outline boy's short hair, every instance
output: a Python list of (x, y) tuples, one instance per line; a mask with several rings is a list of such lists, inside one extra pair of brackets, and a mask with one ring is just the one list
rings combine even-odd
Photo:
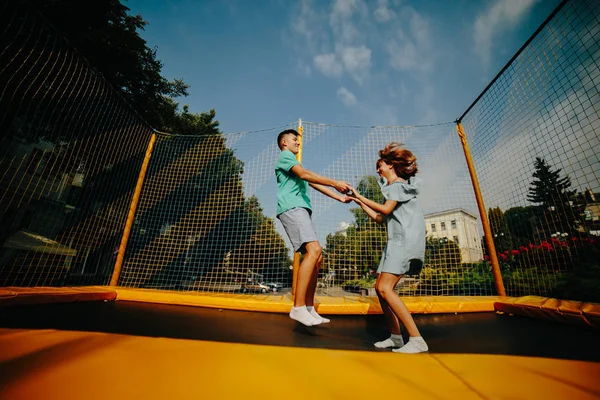
[(296, 136), (299, 136), (299, 134), (296, 130), (292, 129), (286, 129), (278, 134), (277, 140), (277, 144), (279, 148), (281, 148), (281, 144), (280, 144), (283, 137), (288, 134), (292, 134)]

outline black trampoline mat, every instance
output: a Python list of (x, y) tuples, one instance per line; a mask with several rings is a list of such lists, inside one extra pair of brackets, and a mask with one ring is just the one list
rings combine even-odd
[[(329, 324), (308, 328), (290, 319), (287, 314), (224, 310), (200, 307), (121, 301), (109, 302), (85, 302), (6, 307), (0, 308), (0, 328), (50, 329), (98, 332), (154, 337), (160, 337), (264, 345), (370, 351), (388, 351), (374, 348), (373, 343), (389, 336), (383, 315), (331, 315)], [(415, 314), (414, 318), (422, 335), (427, 342), (431, 353), (453, 353), (496, 354), (543, 357), (600, 362), (600, 331), (587, 326), (568, 325), (550, 321), (491, 313), (461, 313), (457, 314)]]

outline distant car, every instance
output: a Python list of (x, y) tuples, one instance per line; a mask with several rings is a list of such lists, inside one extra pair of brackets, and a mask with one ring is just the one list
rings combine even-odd
[(268, 286), (273, 292), (277, 292), (282, 291), (283, 287), (283, 286), (281, 283), (277, 282), (265, 282), (264, 284)]
[(262, 283), (250, 282), (249, 282), (242, 285), (242, 292), (245, 293), (266, 293), (271, 291), (271, 289), (269, 286)]

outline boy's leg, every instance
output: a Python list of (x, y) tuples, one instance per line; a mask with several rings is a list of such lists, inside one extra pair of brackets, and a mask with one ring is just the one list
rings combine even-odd
[(323, 321), (314, 317), (313, 317), (306, 306), (306, 298), (311, 279), (317, 262), (321, 255), (322, 250), (318, 241), (313, 241), (305, 244), (306, 253), (299, 267), (294, 304), (294, 305), (290, 313), (291, 318), (307, 326), (319, 325)]
[[(294, 304), (295, 307), (299, 307), (308, 305), (306, 301), (309, 287), (318, 261), (321, 256), (322, 250), (318, 241), (314, 241), (305, 244), (306, 252), (299, 267)], [(312, 296), (311, 298), (311, 306), (312, 304)], [(314, 297), (314, 290), (312, 294)]]
[(291, 318), (298, 321), (307, 326), (319, 325), (322, 321), (312, 316), (306, 305), (306, 299), (307, 293), (313, 274), (317, 262), (321, 256), (322, 250), (318, 241), (318, 237), (310, 216), (310, 211), (302, 208), (296, 208), (279, 215), (279, 218), (282, 223), (295, 250), (305, 253), (298, 269), (294, 305), (290, 313)]
[(314, 297), (316, 292), (316, 288), (318, 280), (318, 275), (319, 271), (322, 261), (322, 254), (318, 259), (312, 274), (307, 290), (306, 297), (305, 301), (307, 306), (314, 306)]
[(330, 320), (319, 315), (314, 308), (314, 299), (316, 291), (318, 280), (318, 276), (321, 265), (323, 260), (321, 255), (318, 259), (315, 267), (307, 290), (306, 299), (306, 305), (308, 310), (314, 318), (321, 320), (321, 323), (326, 323), (330, 322)]

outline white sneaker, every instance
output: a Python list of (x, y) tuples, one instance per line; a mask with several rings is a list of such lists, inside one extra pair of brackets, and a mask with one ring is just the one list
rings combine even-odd
[(428, 347), (426, 343), (422, 338), (418, 339), (414, 338), (410, 338), (408, 342), (403, 347), (396, 349), (392, 349), (392, 352), (398, 353), (409, 354), (414, 354), (428, 352)]
[[(330, 319), (324, 317), (318, 314), (316, 310), (315, 310), (313, 306), (310, 310), (310, 313), (312, 317), (321, 322), (319, 323), (322, 324), (329, 323), (330, 321)], [(308, 310), (308, 307), (307, 308)]]
[(384, 349), (389, 348), (396, 348), (404, 346), (404, 342), (402, 336), (398, 339), (393, 339), (391, 336), (390, 338), (374, 343), (374, 346), (378, 348)]
[(306, 326), (313, 326), (321, 324), (321, 320), (318, 320), (311, 315), (308, 311), (305, 306), (303, 307), (293, 307), (289, 314), (290, 318), (291, 318), (301, 323)]

